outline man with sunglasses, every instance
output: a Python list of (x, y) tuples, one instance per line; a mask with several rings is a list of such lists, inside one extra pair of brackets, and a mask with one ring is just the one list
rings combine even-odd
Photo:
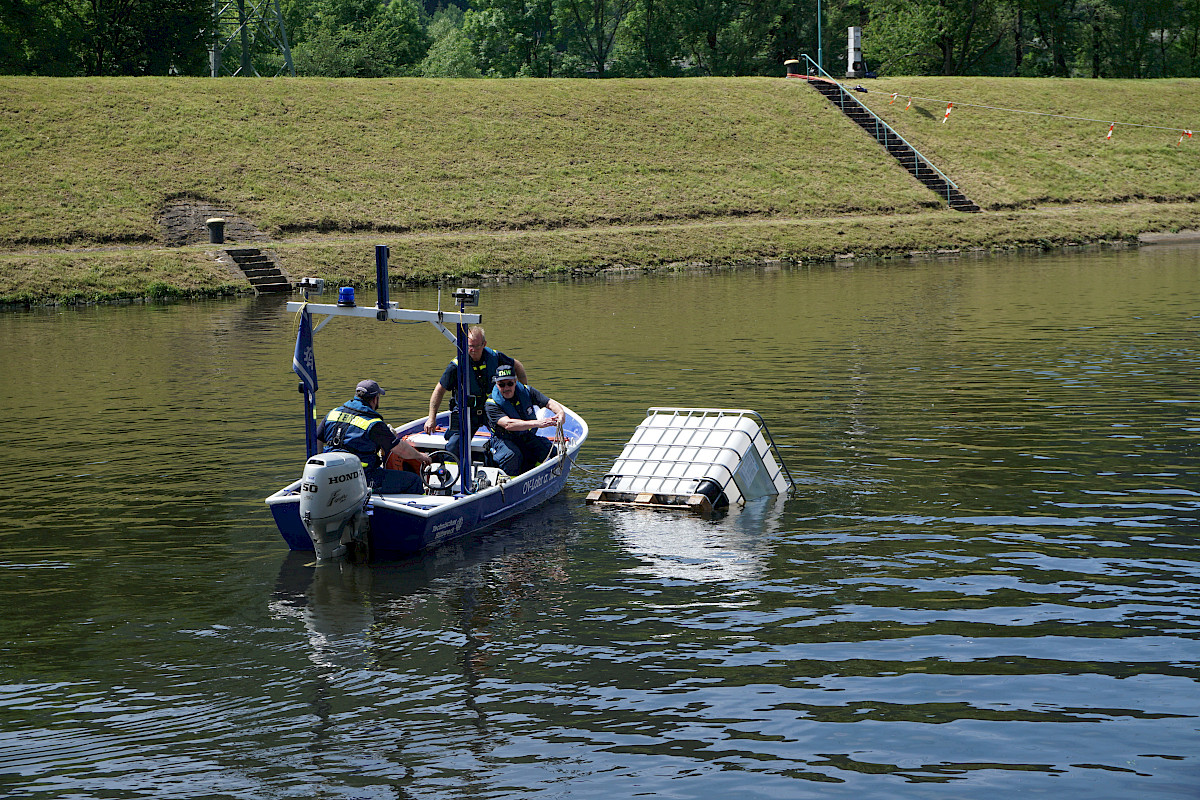
[[(496, 465), (509, 475), (514, 476), (534, 467), (548, 458), (554, 449), (551, 439), (537, 435), (536, 431), (542, 428), (555, 427), (564, 421), (565, 413), (562, 406), (536, 389), (519, 382), (512, 367), (500, 366), (496, 373), (496, 384), (485, 404), (488, 422), (493, 435), (489, 446), (491, 456)], [(537, 418), (537, 408), (548, 408), (554, 415), (543, 419)]]
[[(518, 360), (487, 347), (484, 329), (477, 325), (468, 329), (467, 346), (469, 362), (468, 391), (470, 395), (470, 425), (472, 434), (487, 422), (484, 404), (492, 390), (497, 369), (503, 366), (512, 367), (518, 379), (524, 382), (526, 378), (524, 367)], [(436, 428), (436, 418), (442, 401), (447, 391), (453, 393), (450, 407), (452, 412), (463, 399), (456, 397), (457, 377), (457, 357), (447, 366), (430, 396), (428, 417), (424, 426), (425, 433), (433, 433)], [(445, 449), (452, 453), (458, 453), (459, 428), (458, 413), (452, 414)]]

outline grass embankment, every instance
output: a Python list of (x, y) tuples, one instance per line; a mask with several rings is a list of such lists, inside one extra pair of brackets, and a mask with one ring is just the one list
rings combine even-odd
[[(597, 270), (614, 264), (640, 267), (956, 248), (1033, 245), (1131, 238), (1139, 233), (1200, 226), (1196, 168), (1200, 161), (1200, 137), (1177, 146), (1178, 132), (1118, 126), (1109, 142), (1104, 124), (958, 106), (942, 125), (943, 100), (1170, 127), (1200, 126), (1200, 81), (1097, 81), (899, 78), (864, 82), (872, 92), (860, 96), (954, 179), (986, 212), (975, 216), (949, 212), (878, 146), (802, 81), (763, 78), (618, 81), (67, 79), (0, 78), (0, 303), (238, 291), (245, 283), (212, 260), (207, 247), (163, 248), (157, 214), (172, 199), (190, 198), (229, 208), (264, 230), (288, 272), (362, 284), (374, 280), (372, 243), (390, 244), (395, 277), (416, 281), (487, 274)], [(904, 112), (905, 99), (888, 106), (892, 91), (925, 98)]]

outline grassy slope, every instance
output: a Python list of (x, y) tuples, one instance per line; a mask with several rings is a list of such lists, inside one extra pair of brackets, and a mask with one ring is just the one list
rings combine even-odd
[[(154, 216), (167, 200), (185, 195), (231, 207), (279, 239), (275, 248), (290, 272), (363, 283), (373, 277), (370, 242), (391, 243), (396, 268), (412, 280), (487, 273), (594, 269), (617, 263), (651, 266), (681, 261), (721, 261), (1115, 238), (1200, 224), (1195, 178), (1200, 138), (1175, 147), (1178, 133), (1119, 127), (1111, 143), (1103, 140), (1107, 125), (958, 107), (944, 126), (940, 99), (1126, 121), (1166, 126), (1200, 124), (1200, 81), (1139, 82), (921, 78), (872, 81), (864, 98), (991, 212), (968, 216), (948, 212), (854, 126), (802, 82), (777, 79), (550, 81), (87, 79), (0, 78), (0, 246), (0, 301), (127, 296), (154, 291), (221, 292), (239, 286), (199, 248), (105, 252), (78, 249), (122, 243), (151, 245), (161, 237)], [(924, 97), (903, 113), (903, 101), (888, 106), (892, 90)], [(1113, 206), (1129, 198), (1163, 200), (1170, 205)], [(1086, 203), (1085, 209), (1033, 208), (1046, 204)], [(35, 253), (48, 246), (74, 249), (68, 253)]]
[[(994, 208), (1070, 202), (1101, 203), (1131, 199), (1200, 200), (1200, 139), (1187, 139), (1179, 145), (1179, 131), (1200, 126), (1200, 80), (1139, 81), (1123, 80), (893, 78), (866, 82), (869, 93), (858, 95), (864, 103), (934, 161), (982, 206)], [(956, 102), (948, 122), (941, 122), (948, 101)], [(1111, 141), (1105, 138), (1111, 122), (1117, 122)], [(908, 95), (929, 99), (914, 99), (912, 107), (905, 111)], [(899, 93), (896, 103), (890, 103), (892, 93)], [(1134, 127), (1123, 123), (1163, 128)]]

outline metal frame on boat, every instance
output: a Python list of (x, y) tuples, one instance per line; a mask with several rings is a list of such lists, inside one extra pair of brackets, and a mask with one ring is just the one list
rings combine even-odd
[[(564, 489), (568, 474), (589, 431), (584, 418), (564, 406), (565, 420), (560, 429), (542, 429), (538, 434), (556, 440), (557, 446), (545, 463), (512, 477), (495, 467), (472, 463), (471, 453), (482, 454), (489, 434), (485, 432), (461, 437), (457, 462), (446, 465), (446, 490), (422, 494), (368, 494), (358, 519), (367, 521), (366, 531), (355, 531), (347, 524), (343, 541), (355, 540), (374, 559), (406, 556), (496, 525), (543, 503)], [(387, 297), (387, 246), (376, 246), (378, 300), (375, 308), (292, 301), (286, 308), (301, 315), (294, 368), (301, 378), (300, 390), (305, 396), (306, 450), (310, 467), (321, 460), (316, 452), (315, 395), (317, 385), (310, 337), (335, 316), (395, 322), (429, 322), (457, 346), (458, 398), (468, 397), (467, 327), (482, 321), (481, 314), (466, 313), (464, 306), (478, 304), (478, 289), (459, 289), (453, 294), (459, 306), (458, 312), (399, 309)], [(294, 481), (265, 499), (283, 538), (292, 550), (314, 550), (314, 535), (300, 513), (304, 478)], [(440, 435), (423, 433), (425, 416), (398, 427), (396, 431), (422, 452), (444, 450), (445, 441)], [(458, 403), (460, 430), (469, 428), (469, 403)], [(437, 416), (439, 426), (449, 427), (451, 411)], [(311, 325), (312, 314), (329, 315), (314, 329)], [(457, 468), (470, 463), (471, 469)]]

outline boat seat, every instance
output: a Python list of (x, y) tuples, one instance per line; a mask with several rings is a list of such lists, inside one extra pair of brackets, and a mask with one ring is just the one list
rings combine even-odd
[[(406, 435), (404, 438), (417, 449), (426, 452), (446, 450), (446, 439), (442, 431), (429, 434), (421, 432)], [(491, 437), (490, 431), (482, 428), (472, 437), (472, 453), (482, 455), (485, 451), (486, 446)]]

